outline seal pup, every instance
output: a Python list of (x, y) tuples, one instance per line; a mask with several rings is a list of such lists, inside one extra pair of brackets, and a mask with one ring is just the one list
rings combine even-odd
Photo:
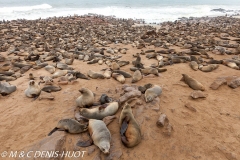
[(144, 94), (146, 103), (150, 102), (154, 100), (154, 98), (158, 97), (162, 92), (162, 88), (160, 86), (156, 85), (152, 86), (154, 87), (147, 89), (145, 92), (145, 96)]
[(143, 77), (140, 71), (138, 70), (136, 70), (133, 74), (132, 79), (132, 83), (134, 83), (140, 81)]
[(81, 124), (77, 121), (74, 119), (63, 119), (59, 121), (57, 125), (48, 135), (49, 136), (56, 131), (66, 131), (66, 132), (74, 134), (81, 133), (87, 130), (88, 128), (87, 124)]
[(120, 67), (116, 62), (112, 62), (111, 65), (111, 69), (114, 70), (119, 70), (120, 68)]
[(126, 103), (121, 112), (119, 120), (119, 123), (121, 127), (120, 129), (121, 139), (122, 143), (127, 147), (133, 147), (137, 145), (141, 142), (141, 132), (140, 127), (136, 120), (135, 120), (134, 116), (132, 112), (131, 106), (127, 103)]
[(183, 78), (182, 76), (181, 81), (183, 81), (191, 88), (195, 90), (199, 90), (204, 91), (205, 89), (203, 85), (199, 82), (193, 78), (189, 76), (186, 74), (182, 74)]
[(111, 134), (106, 125), (102, 120), (90, 119), (89, 122), (88, 128), (89, 132), (94, 144), (105, 154), (109, 154), (110, 147), (111, 135)]
[(66, 70), (57, 70), (59, 71), (55, 71), (51, 77), (51, 78), (55, 79), (54, 78), (62, 77), (60, 76), (64, 76), (70, 71)]
[(47, 71), (52, 74), (56, 71), (56, 68), (55, 67), (51, 65), (48, 65), (44, 67), (46, 71)]
[(104, 79), (105, 78), (103, 74), (98, 73), (91, 70), (88, 71), (88, 75), (90, 78), (97, 79)]
[(16, 91), (16, 86), (9, 84), (11, 83), (5, 82), (0, 82), (0, 93), (3, 97), (4, 96), (8, 95)]
[(46, 85), (48, 86), (44, 86), (41, 90), (49, 93), (52, 92), (56, 92), (61, 90), (62, 88), (60, 86)]
[(198, 69), (198, 63), (195, 61), (191, 61), (189, 64), (189, 65), (193, 70), (197, 71)]
[(112, 102), (112, 98), (108, 97), (106, 94), (102, 94), (99, 100), (101, 105), (102, 104), (103, 104)]
[(145, 84), (144, 86), (140, 86), (139, 85), (138, 90), (142, 92), (142, 94), (144, 94), (146, 90), (152, 87), (154, 85), (150, 83), (147, 83), (149, 84)]
[(117, 73), (121, 74), (126, 78), (131, 78), (133, 76), (129, 73), (121, 70), (113, 70), (113, 73)]
[(210, 64), (206, 66), (203, 66), (199, 67), (200, 70), (204, 72), (210, 72), (218, 68), (220, 66), (217, 64)]
[(149, 67), (147, 68), (141, 69), (141, 73), (145, 74), (143, 75), (153, 74), (157, 76), (159, 76), (158, 73), (158, 69)]
[(25, 91), (25, 95), (28, 97), (33, 98), (37, 98), (39, 95), (41, 91), (40, 85), (35, 82), (34, 80), (30, 80), (29, 82), (29, 86), (28, 87)]
[(112, 73), (112, 77), (116, 80), (123, 84), (124, 82), (125, 84), (125, 78), (122, 74), (116, 73)]
[(86, 88), (81, 88), (79, 91), (82, 95), (77, 98), (76, 101), (76, 105), (81, 108), (91, 106), (93, 104), (94, 100), (94, 95), (92, 91)]
[(80, 114), (86, 118), (91, 119), (96, 119), (101, 120), (105, 117), (114, 115), (118, 110), (119, 106), (118, 102), (113, 102), (109, 104), (106, 107), (102, 105), (103, 106), (99, 106), (94, 108), (89, 109), (87, 108), (81, 108), (80, 110)]
[(89, 78), (85, 75), (78, 71), (72, 74), (77, 78), (75, 79), (79, 78), (89, 80)]

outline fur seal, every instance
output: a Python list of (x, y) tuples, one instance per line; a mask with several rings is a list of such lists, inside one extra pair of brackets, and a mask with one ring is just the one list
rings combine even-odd
[(195, 90), (199, 90), (204, 91), (205, 89), (203, 85), (199, 82), (193, 78), (189, 76), (186, 74), (182, 74), (183, 77), (182, 77), (181, 81), (183, 81), (191, 88)]
[(49, 93), (52, 92), (56, 92), (61, 90), (62, 88), (60, 86), (46, 85), (48, 86), (44, 86), (41, 90)]
[(51, 77), (54, 79), (55, 78), (62, 77), (60, 76), (64, 76), (70, 71), (66, 70), (57, 70), (59, 71), (55, 71)]
[(47, 76), (40, 76), (41, 81), (39, 82), (41, 83), (45, 83), (45, 85), (52, 85), (53, 83), (53, 79), (51, 77)]
[(127, 61), (118, 61), (117, 64), (121, 67), (129, 64), (131, 62)]
[(112, 62), (111, 67), (112, 70), (119, 70), (120, 68), (120, 67), (116, 62)]
[(112, 102), (112, 98), (108, 97), (106, 94), (102, 94), (99, 101), (100, 101), (100, 104), (103, 104)]
[(114, 115), (118, 110), (119, 106), (118, 102), (113, 102), (111, 103), (105, 107), (106, 106), (100, 106), (93, 108), (90, 109), (86, 108), (81, 108), (80, 110), (80, 114), (86, 118), (91, 119), (96, 119), (101, 120), (105, 117)]
[(6, 63), (0, 66), (0, 71), (7, 71), (11, 68), (11, 64), (10, 63)]
[(144, 94), (146, 90), (152, 87), (153, 85), (151, 83), (147, 83), (149, 84), (145, 84), (144, 86), (140, 86), (139, 85), (138, 90), (142, 92), (142, 94)]
[(199, 67), (200, 70), (204, 72), (210, 72), (218, 68), (220, 66), (217, 64), (210, 64), (206, 66), (203, 66)]
[(162, 92), (162, 88), (160, 86), (156, 85), (153, 86), (153, 87), (146, 90), (145, 93), (145, 99), (146, 103), (150, 102), (154, 100), (154, 98), (158, 97)]
[(106, 69), (103, 74), (105, 78), (109, 79), (110, 78), (111, 78), (112, 71), (108, 69)]
[(189, 64), (189, 65), (193, 70), (197, 71), (198, 69), (198, 63), (195, 61), (191, 61)]
[(0, 81), (4, 81), (2, 80), (8, 81), (12, 81), (16, 80), (16, 78), (11, 76), (0, 75)]
[(92, 105), (94, 101), (94, 95), (92, 91), (86, 88), (81, 88), (79, 91), (82, 95), (77, 98), (76, 101), (76, 105), (81, 108), (83, 107), (87, 107)]
[(126, 78), (131, 78), (132, 77), (131, 74), (128, 73), (124, 71), (120, 70), (114, 70), (113, 73), (117, 73), (121, 74)]
[(125, 84), (125, 78), (122, 74), (116, 73), (112, 73), (112, 77), (116, 80), (123, 84), (124, 82)]
[(105, 78), (103, 74), (98, 73), (91, 70), (88, 71), (88, 75), (90, 78), (97, 79), (104, 79)]
[(3, 96), (10, 94), (11, 94), (11, 93), (16, 91), (16, 86), (12, 85), (7, 82), (0, 82), (0, 94)]
[(149, 67), (147, 68), (141, 69), (141, 73), (145, 74), (143, 75), (153, 74), (157, 76), (159, 76), (158, 73), (158, 69)]
[(143, 77), (140, 71), (138, 70), (136, 70), (133, 74), (132, 78), (133, 76), (132, 80), (132, 84), (133, 83), (140, 81)]
[(48, 65), (44, 67), (46, 71), (47, 71), (52, 74), (56, 71), (56, 68), (54, 66)]
[(137, 145), (141, 142), (141, 132), (140, 127), (136, 120), (135, 120), (134, 116), (132, 112), (131, 106), (127, 103), (126, 104), (123, 108), (121, 112), (120, 118), (119, 119), (119, 123), (121, 127), (120, 131), (122, 143), (127, 147), (133, 147)]
[(85, 75), (78, 71), (73, 74), (76, 78), (79, 78), (89, 80), (89, 78)]
[(59, 121), (57, 125), (48, 135), (49, 136), (56, 131), (66, 131), (66, 132), (74, 134), (81, 133), (87, 130), (88, 128), (89, 127), (85, 124), (81, 124), (77, 121), (74, 119), (63, 119)]
[(110, 147), (111, 135), (111, 134), (106, 125), (102, 120), (90, 119), (89, 122), (88, 129), (94, 144), (99, 147), (100, 150), (105, 154), (109, 154)]
[(34, 98), (38, 97), (41, 91), (41, 89), (39, 85), (40, 84), (37, 84), (34, 80), (30, 80), (29, 82), (29, 86), (28, 87), (25, 91), (25, 94), (27, 97)]

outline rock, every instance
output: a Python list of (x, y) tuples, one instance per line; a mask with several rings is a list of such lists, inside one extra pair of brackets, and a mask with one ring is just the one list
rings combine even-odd
[(206, 98), (208, 95), (199, 90), (195, 91), (193, 91), (190, 95), (191, 97), (195, 99), (200, 98)]
[(240, 86), (240, 77), (238, 77), (234, 79), (227, 83), (228, 86), (235, 89), (236, 88), (239, 86)]
[(220, 86), (227, 83), (226, 79), (225, 78), (227, 77), (218, 77), (210, 86), (211, 89), (215, 90), (219, 88)]
[(194, 112), (198, 111), (189, 103), (188, 103), (184, 105), (186, 106), (185, 107)]
[(171, 124), (169, 122), (168, 125), (165, 127), (164, 128), (163, 134), (167, 136), (171, 136), (173, 128)]
[(167, 124), (169, 121), (166, 115), (165, 114), (161, 114), (156, 124), (157, 124), (158, 127), (164, 127), (165, 122), (165, 120)]

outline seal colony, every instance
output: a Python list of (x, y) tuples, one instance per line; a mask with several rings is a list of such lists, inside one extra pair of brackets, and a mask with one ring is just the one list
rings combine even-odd
[[(54, 136), (53, 132), (64, 131), (69, 133), (83, 135), (88, 132), (93, 142), (106, 157), (115, 155), (117, 142), (128, 148), (143, 148), (152, 138), (157, 139), (157, 135), (152, 136), (147, 130), (156, 129), (151, 123), (160, 110), (168, 113), (167, 125), (162, 125), (161, 131), (166, 135), (177, 136), (172, 133), (175, 126), (169, 123), (172, 119), (181, 117), (178, 110), (175, 116), (171, 108), (172, 114), (162, 108), (167, 107), (170, 101), (166, 94), (179, 94), (179, 90), (184, 89), (180, 96), (187, 95), (189, 98), (191, 88), (197, 92), (191, 95), (192, 99), (198, 105), (211, 98), (210, 89), (216, 89), (223, 84), (228, 84), (229, 88), (237, 89), (240, 85), (238, 77), (226, 75), (231, 78), (213, 77), (227, 68), (239, 74), (240, 60), (240, 45), (239, 28), (236, 24), (240, 23), (239, 19), (226, 17), (183, 19), (173, 22), (164, 22), (156, 28), (149, 25), (133, 25), (138, 22), (131, 19), (119, 19), (97, 15), (88, 15), (32, 20), (17, 20), (0, 22), (0, 81), (8, 81), (0, 83), (0, 94), (6, 97), (0, 97), (6, 100), (17, 95), (29, 103), (38, 104), (38, 101), (31, 101), (25, 97), (34, 98), (41, 96), (45, 97), (46, 93), (58, 92), (43, 100), (50, 103), (52, 99), (60, 107), (74, 106), (75, 111), (79, 114), (80, 118), (75, 115), (75, 119), (65, 117), (66, 112), (62, 113), (56, 118), (50, 117), (54, 123), (44, 125), (51, 129), (45, 130), (44, 134)], [(178, 79), (173, 83), (182, 83), (177, 89), (171, 82), (166, 87), (163, 83), (163, 78), (168, 78), (172, 82), (172, 79)], [(116, 116), (119, 121), (114, 121), (108, 126), (104, 123), (104, 119), (110, 116)], [(214, 79), (218, 78), (214, 83), (205, 80), (197, 75), (210, 75)], [(188, 105), (187, 109), (198, 112), (193, 106)], [(181, 110), (181, 114), (185, 114), (190, 118), (189, 113)], [(60, 104), (61, 98), (67, 100)], [(161, 124), (164, 123), (165, 118), (161, 118)], [(183, 66), (190, 69), (183, 70)], [(172, 122), (176, 124), (177, 120)], [(127, 157), (125, 152), (123, 156)]]

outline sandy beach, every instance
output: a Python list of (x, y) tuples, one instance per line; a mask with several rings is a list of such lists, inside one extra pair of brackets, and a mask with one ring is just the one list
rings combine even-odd
[[(91, 160), (104, 159), (164, 159), (168, 160), (183, 159), (213, 159), (234, 160), (240, 159), (240, 112), (239, 108), (240, 84), (236, 79), (240, 76), (239, 70), (240, 64), (240, 32), (239, 27), (240, 19), (228, 17), (206, 17), (180, 20), (173, 22), (164, 22), (157, 26), (135, 25), (133, 20), (119, 19), (100, 16), (74, 16), (68, 17), (31, 20), (18, 20), (0, 23), (0, 66), (1, 76), (7, 71), (3, 70), (3, 64), (9, 64), (9, 70), (15, 73), (9, 77), (18, 77), (9, 83), (17, 87), (16, 91), (6, 96), (0, 95), (0, 139), (1, 145), (0, 152), (23, 151), (53, 150), (66, 151), (87, 151), (81, 159)], [(107, 126), (112, 136), (110, 154), (105, 156), (95, 145), (84, 148), (76, 145), (79, 140), (86, 140), (88, 136), (88, 131), (80, 134), (72, 134), (62, 131), (55, 132), (51, 137), (47, 134), (56, 126), (59, 120), (66, 118), (78, 118), (78, 110), (75, 101), (80, 95), (79, 89), (88, 87), (95, 95), (95, 102), (97, 102), (103, 93), (117, 101), (124, 94), (123, 85), (143, 86), (148, 83), (160, 86), (162, 90), (162, 94), (149, 103), (145, 103), (144, 94), (137, 98), (137, 103), (132, 108), (134, 117), (140, 126), (142, 136), (141, 143), (132, 148), (125, 147), (121, 141), (119, 118), (123, 105), (119, 109), (114, 120)], [(37, 83), (40, 81), (40, 76), (53, 76), (43, 68), (34, 69), (40, 62), (55, 66), (56, 62), (52, 62), (57, 58), (63, 63), (74, 56), (74, 61), (69, 67), (74, 69), (69, 71), (79, 71), (87, 76), (89, 70), (101, 73), (103, 69), (111, 68), (111, 62), (130, 61), (127, 65), (120, 67), (120, 70), (133, 74), (130, 68), (135, 66), (131, 63), (140, 55), (144, 68), (151, 67), (160, 69), (165, 68), (165, 72), (159, 72), (157, 76), (153, 74), (145, 75), (139, 82), (131, 83), (133, 78), (126, 78), (124, 85), (113, 78), (107, 79), (93, 79), (89, 77), (89, 80), (78, 78), (75, 82), (64, 85), (58, 84), (58, 78), (53, 79), (53, 85), (62, 87), (60, 91), (50, 93), (54, 96), (54, 100), (36, 98), (36, 100), (25, 96), (24, 91), (28, 88), (29, 78), (29, 73), (33, 74)], [(194, 90), (181, 80), (182, 74), (186, 74), (197, 80), (204, 86), (206, 98), (193, 99), (190, 95)], [(195, 57), (199, 67), (208, 66), (213, 63), (211, 60), (216, 60), (217, 68), (204, 73), (201, 69), (194, 70), (188, 65)], [(161, 114), (165, 114), (172, 128), (160, 127), (156, 124)], [(14, 63), (31, 64), (31, 68), (22, 74), (14, 68)], [(209, 88), (218, 77), (225, 77), (226, 81), (214, 89)], [(28, 159), (25, 154), (24, 158), (18, 157), (12, 158), (8, 156), (3, 159)], [(62, 158), (58, 157), (54, 159), (80, 159), (67, 157)], [(86, 64), (94, 59), (99, 60), (92, 64)], [(98, 57), (100, 51), (104, 51), (104, 55)], [(46, 58), (51, 56), (56, 57), (47, 61)], [(235, 87), (230, 86), (229, 83), (236, 83)], [(162, 56), (162, 60), (158, 61), (157, 56)], [(100, 58), (104, 63), (99, 65)], [(46, 84), (40, 84), (41, 88)], [(43, 159), (37, 156), (35, 159)], [(79, 59), (85, 57), (84, 61)], [(149, 54), (151, 58), (147, 58)]]

